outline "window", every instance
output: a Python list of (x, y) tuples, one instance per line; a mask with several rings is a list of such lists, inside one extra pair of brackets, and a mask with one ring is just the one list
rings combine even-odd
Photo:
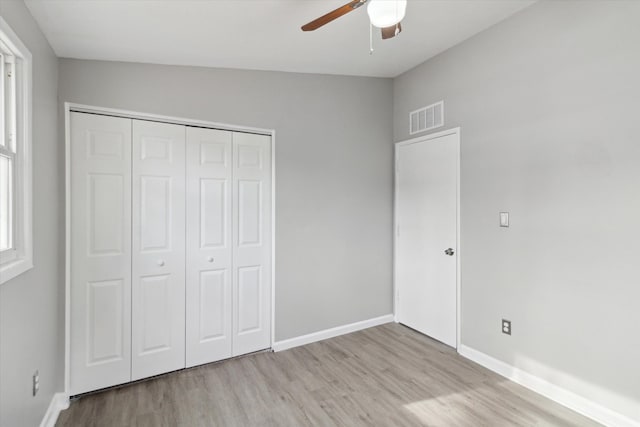
[(0, 18), (0, 148), (0, 284), (1, 284), (32, 268), (31, 215), (31, 124), (31, 55), (26, 48), (4, 20)]

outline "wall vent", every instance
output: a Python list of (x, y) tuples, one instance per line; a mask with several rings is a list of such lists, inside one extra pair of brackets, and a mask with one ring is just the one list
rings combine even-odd
[(444, 100), (425, 107), (412, 111), (409, 118), (410, 129), (409, 130), (411, 135), (440, 127), (444, 125)]

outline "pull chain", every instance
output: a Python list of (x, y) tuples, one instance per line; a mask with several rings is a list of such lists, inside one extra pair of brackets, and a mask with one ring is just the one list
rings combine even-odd
[(373, 44), (373, 35), (372, 37), (373, 31), (373, 26), (370, 21), (370, 32), (369, 36), (370, 46), (370, 55), (372, 55), (374, 51)]

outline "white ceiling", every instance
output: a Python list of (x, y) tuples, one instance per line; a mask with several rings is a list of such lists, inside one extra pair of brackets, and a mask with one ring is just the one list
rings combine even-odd
[(27, 5), (59, 57), (247, 69), (387, 77), (394, 77), (532, 4), (532, 0), (409, 0), (401, 34), (392, 39), (382, 41), (378, 30), (374, 32), (374, 54), (369, 55), (369, 27), (365, 6), (313, 32), (301, 32), (300, 26), (347, 2), (347, 0), (26, 0)]

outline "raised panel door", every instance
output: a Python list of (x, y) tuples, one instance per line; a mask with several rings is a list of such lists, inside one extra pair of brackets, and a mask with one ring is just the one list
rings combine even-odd
[(137, 120), (133, 120), (133, 216), (132, 319), (132, 379), (136, 380), (185, 367), (185, 126)]
[(70, 333), (70, 394), (74, 395), (127, 382), (131, 379), (131, 192), (131, 120), (127, 119), (72, 112), (70, 116), (71, 140), (71, 228)]
[(186, 311), (186, 365), (193, 366), (232, 357), (232, 310), (231, 267), (232, 259), (231, 236), (232, 202), (232, 133), (228, 131), (187, 127), (187, 218)]
[(234, 313), (233, 332), (233, 355), (239, 355), (270, 347), (271, 333), (271, 152), (271, 140), (270, 136), (233, 132), (233, 309)]

